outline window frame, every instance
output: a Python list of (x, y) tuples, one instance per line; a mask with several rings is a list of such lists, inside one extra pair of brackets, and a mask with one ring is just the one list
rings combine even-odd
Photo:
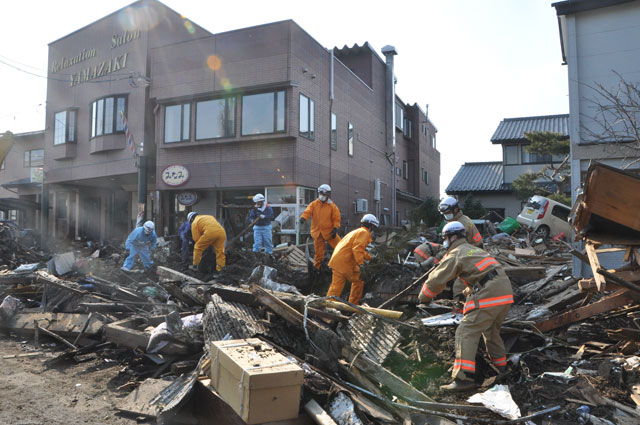
[(337, 151), (338, 147), (338, 131), (337, 116), (333, 111), (330, 115), (330, 149), (334, 151)]
[[(395, 125), (400, 131), (404, 132), (404, 110), (401, 104), (399, 104), (396, 100), (395, 105), (396, 108), (394, 112), (395, 114)], [(400, 114), (399, 116), (397, 115)]]
[[(164, 111), (163, 134), (163, 144), (170, 144), (183, 142), (187, 142), (191, 140), (191, 115), (193, 108), (192, 102), (184, 102), (180, 103), (173, 103), (164, 105)], [(167, 141), (167, 109), (176, 106), (180, 106), (180, 130), (179, 132), (180, 136), (179, 140)], [(187, 122), (188, 127), (187, 132), (188, 134), (186, 139), (184, 135), (185, 131), (185, 110), (184, 112), (185, 106), (189, 106), (189, 110)]]
[(429, 172), (423, 168), (422, 169), (422, 176), (423, 182), (427, 185), (429, 185)]
[(402, 176), (404, 180), (408, 180), (409, 176), (409, 164), (407, 160), (403, 160), (402, 171)]
[[(299, 135), (310, 140), (315, 140), (315, 101), (311, 97), (307, 96), (302, 93), (299, 93)], [(307, 101), (307, 123), (306, 123), (308, 131), (303, 133), (301, 128), (302, 120), (302, 98), (305, 98)]]
[[(77, 134), (78, 112), (78, 108), (70, 108), (62, 110), (53, 113), (53, 118), (53, 145), (55, 146), (62, 145), (70, 143), (77, 143)], [(62, 142), (56, 142), (56, 129), (57, 115), (61, 113), (65, 113), (64, 134)], [(73, 115), (73, 125), (71, 126), (69, 124), (71, 115)], [(73, 137), (70, 139), (70, 132)], [(71, 133), (70, 130), (71, 127), (72, 131)]]
[(354, 157), (354, 128), (353, 123), (349, 122), (348, 123), (347, 139), (348, 155), (350, 157)]
[[(25, 150), (23, 156), (23, 167), (26, 168), (39, 167), (43, 167), (44, 165), (44, 149), (42, 148), (38, 148), (40, 149), (35, 149)], [(42, 163), (40, 164), (33, 164), (33, 152), (35, 151), (42, 151)], [(26, 157), (28, 154), (28, 158), (29, 156), (28, 163)]]
[[(546, 155), (550, 159), (544, 160), (545, 155), (542, 155), (533, 153), (529, 153), (526, 148), (527, 145), (522, 145), (521, 147), (520, 158), (521, 164), (549, 164), (553, 163), (553, 155)], [(532, 157), (536, 158), (534, 161), (528, 160)], [(525, 155), (528, 158), (525, 162)], [(539, 160), (541, 156), (543, 160)]]
[[(231, 96), (215, 97), (199, 100), (195, 102), (194, 122), (194, 138), (196, 141), (211, 140), (230, 138), (236, 138), (236, 125), (237, 103), (237, 98), (236, 94)], [(227, 116), (223, 124), (225, 133), (221, 136), (207, 137), (198, 137), (198, 104), (211, 101), (217, 101), (219, 100), (225, 100), (225, 110), (229, 110), (231, 119), (230, 121)], [(229, 102), (233, 99), (233, 106), (229, 108)], [(227, 134), (227, 129), (230, 133)]]
[[(522, 164), (522, 162), (521, 153), (519, 152), (520, 148), (519, 145), (504, 145), (504, 149), (503, 158), (504, 165), (518, 165)], [(509, 158), (507, 150), (510, 148), (514, 148), (515, 150), (515, 154), (516, 162), (510, 162), (508, 158)]]
[[(89, 103), (89, 140), (99, 137), (108, 136), (118, 134), (124, 134), (125, 132), (121, 117), (118, 116), (118, 107), (120, 99), (123, 99), (124, 103), (123, 113), (128, 121), (128, 93), (122, 94), (115, 94), (94, 99)], [(109, 120), (110, 120), (111, 126), (110, 132), (107, 132), (105, 126), (107, 119), (107, 115), (106, 107), (107, 99), (112, 99), (112, 109)], [(101, 115), (102, 126), (100, 129), (100, 134), (98, 134), (98, 122), (97, 115), (100, 110), (99, 108), (94, 109), (95, 105), (101, 105), (102, 109), (102, 117)], [(121, 130), (117, 128), (121, 126)]]
[(403, 134), (405, 138), (411, 140), (412, 138), (412, 121), (409, 119), (405, 117), (404, 120)]
[[(287, 90), (283, 88), (283, 89), (267, 91), (255, 92), (243, 94), (240, 99), (240, 136), (243, 137), (259, 136), (266, 135), (287, 133)], [(245, 101), (245, 97), (259, 95), (262, 94), (273, 94), (274, 98), (273, 119), (273, 132), (257, 133), (244, 133), (244, 126), (245, 116), (244, 111)], [(283, 93), (283, 130), (278, 130), (278, 93)]]

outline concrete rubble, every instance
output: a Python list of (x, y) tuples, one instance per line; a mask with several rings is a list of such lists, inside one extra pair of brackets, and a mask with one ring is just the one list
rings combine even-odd
[[(270, 424), (378, 424), (533, 423), (537, 424), (604, 423), (627, 424), (640, 423), (640, 223), (619, 218), (637, 214), (637, 208), (608, 216), (604, 206), (595, 211), (591, 199), (603, 200), (597, 178), (609, 168), (590, 169), (584, 194), (576, 208), (575, 231), (585, 246), (583, 251), (571, 244), (519, 230), (513, 234), (485, 235), (485, 248), (502, 263), (511, 279), (516, 301), (501, 329), (510, 362), (504, 375), (493, 369), (482, 346), (477, 357), (477, 394), (510, 394), (510, 405), (502, 406), (500, 397), (491, 398), (491, 409), (468, 401), (470, 394), (445, 394), (438, 385), (448, 382), (459, 303), (446, 292), (429, 305), (418, 305), (417, 294), (426, 274), (411, 255), (420, 237), (437, 242), (434, 229), (383, 229), (374, 245), (375, 258), (363, 268), (366, 307), (323, 298), (331, 279), (329, 270), (308, 274), (304, 257), (305, 247), (281, 247), (271, 255), (251, 252), (248, 244), (236, 243), (227, 253), (228, 265), (222, 272), (207, 274), (192, 271), (179, 261), (178, 247), (168, 242), (155, 273), (125, 273), (120, 270), (124, 251), (117, 246), (74, 243), (52, 255), (22, 246), (0, 223), (0, 239), (13, 249), (0, 249), (1, 328), (6, 337), (17, 335), (34, 343), (34, 352), (42, 352), (47, 365), (92, 360), (111, 363), (121, 397), (120, 413), (159, 423), (244, 423), (256, 401), (238, 401), (234, 411), (232, 400), (216, 391), (218, 351), (211, 348), (227, 342), (247, 347), (254, 356), (272, 349), (304, 377), (296, 417)], [(238, 386), (251, 377), (254, 383), (246, 387), (246, 400), (257, 400), (260, 385), (289, 385), (280, 363), (268, 372), (247, 365), (238, 377)], [(570, 274), (573, 257), (585, 262), (594, 271), (593, 277), (577, 279)], [(606, 269), (597, 262), (598, 255), (619, 253), (619, 266)], [(637, 205), (640, 189), (629, 200), (629, 207)], [(637, 178), (623, 175), (635, 185)], [(235, 373), (229, 362), (229, 377)], [(47, 269), (49, 259), (56, 265)], [(20, 265), (37, 264), (17, 270)]]

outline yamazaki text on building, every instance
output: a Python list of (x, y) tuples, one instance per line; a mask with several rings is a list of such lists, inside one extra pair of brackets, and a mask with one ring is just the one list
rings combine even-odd
[[(87, 67), (79, 72), (71, 73), (70, 78), (70, 86), (75, 86), (116, 72), (125, 69), (127, 64), (128, 52), (118, 55)], [(93, 58), (97, 57), (97, 49), (93, 48), (91, 49), (84, 49), (74, 56), (70, 57), (63, 57), (52, 62), (50, 72), (55, 73)], [(140, 38), (140, 30), (125, 31), (121, 34), (114, 34), (111, 39), (111, 49), (127, 44)]]

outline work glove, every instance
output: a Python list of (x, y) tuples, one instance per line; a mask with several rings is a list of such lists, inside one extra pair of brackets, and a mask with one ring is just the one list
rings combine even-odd
[(263, 214), (260, 214), (259, 217), (260, 219), (264, 219), (267, 217)]
[(338, 232), (338, 228), (336, 227), (334, 227), (331, 233), (332, 240), (334, 238), (336, 238)]
[(462, 294), (466, 297), (470, 296), (473, 292), (473, 290), (472, 288), (467, 286), (462, 292)]
[(299, 222), (300, 224), (304, 224), (306, 221), (307, 220), (303, 217), (300, 217)]

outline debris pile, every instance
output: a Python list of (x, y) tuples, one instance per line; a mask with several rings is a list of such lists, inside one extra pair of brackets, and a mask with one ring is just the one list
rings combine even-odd
[[(438, 386), (450, 380), (448, 370), (453, 362), (455, 325), (461, 321), (460, 303), (448, 290), (429, 304), (418, 304), (417, 293), (429, 272), (410, 257), (420, 237), (436, 242), (435, 232), (390, 232), (377, 239), (371, 252), (375, 258), (362, 269), (366, 284), (362, 307), (324, 296), (330, 279), (325, 270), (310, 273), (306, 246), (277, 247), (272, 255), (255, 253), (236, 243), (227, 253), (228, 265), (220, 272), (205, 274), (187, 269), (170, 243), (160, 247), (163, 253), (155, 272), (121, 272), (122, 251), (112, 246), (88, 246), (48, 257), (16, 246), (2, 258), (7, 267), (0, 274), (0, 325), (6, 332), (28, 336), (38, 351), (46, 352), (48, 365), (96, 360), (115, 365), (113, 387), (122, 395), (118, 408), (122, 413), (171, 423), (179, 415), (190, 415), (192, 423), (210, 423), (211, 417), (224, 424), (262, 423), (290, 418), (295, 423), (339, 424), (432, 423), (602, 423), (631, 424), (640, 422), (640, 286), (640, 227), (637, 217), (640, 188), (627, 198), (637, 221), (599, 205), (607, 199), (597, 179), (626, 178), (624, 188), (637, 184), (637, 178), (601, 165), (589, 170), (584, 195), (575, 208), (575, 233), (586, 243), (584, 252), (565, 242), (523, 234), (485, 235), (485, 249), (501, 263), (512, 283), (515, 301), (500, 331), (509, 356), (505, 373), (496, 370), (482, 347), (476, 358), (476, 392), (467, 394), (443, 393)], [(571, 274), (574, 256), (587, 264), (594, 277), (577, 279)], [(601, 255), (618, 255), (620, 264), (616, 269), (601, 267)], [(625, 226), (623, 236), (610, 230)], [(57, 348), (41, 343), (52, 340)]]

